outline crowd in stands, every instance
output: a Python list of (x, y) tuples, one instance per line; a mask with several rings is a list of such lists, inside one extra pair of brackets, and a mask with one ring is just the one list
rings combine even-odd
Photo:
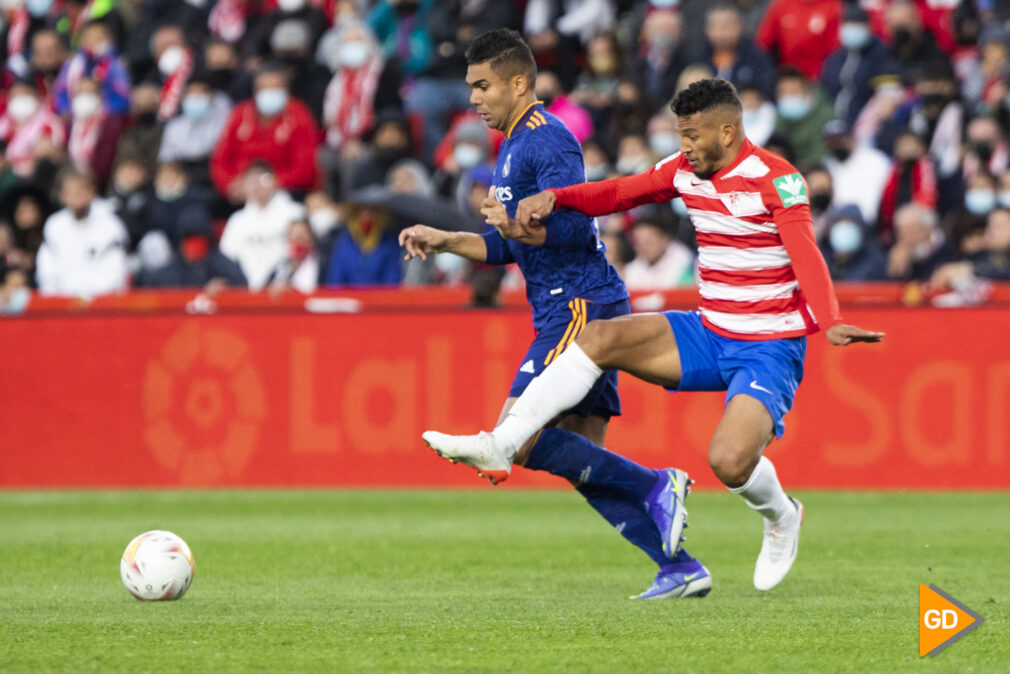
[[(739, 89), (747, 138), (788, 158), (806, 177), (815, 231), (834, 279), (841, 281), (920, 281), (950, 288), (979, 279), (1010, 280), (1010, 3), (982, 0), (0, 0), (0, 304), (12, 302), (26, 291), (87, 297), (139, 287), (247, 287), (253, 291), (347, 286), (472, 282), (477, 302), (493, 302), (498, 284), (521, 284), (517, 274), (444, 258), (404, 263), (395, 236), (413, 216), (389, 206), (398, 194), (411, 194), (416, 204), (452, 202), (464, 227), (482, 232), (479, 202), (486, 195), (502, 134), (488, 129), (470, 110), (464, 51), (471, 38), (490, 28), (511, 27), (523, 32), (538, 61), (537, 97), (568, 126), (584, 148), (587, 181), (642, 172), (680, 147), (669, 102), (675, 93), (700, 77), (723, 76)], [(693, 229), (680, 199), (599, 219), (609, 257), (632, 289), (655, 289), (694, 284), (696, 260)]]

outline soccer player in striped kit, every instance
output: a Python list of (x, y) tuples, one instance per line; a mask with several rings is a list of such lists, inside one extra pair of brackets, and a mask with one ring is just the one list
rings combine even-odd
[[(638, 314), (589, 323), (573, 344), (528, 386), (493, 433), (453, 437), (429, 430), (424, 440), (448, 457), (473, 465), (504, 466), (526, 445), (545, 442), (538, 429), (557, 412), (582, 397), (604, 369), (619, 369), (672, 391), (726, 391), (724, 412), (710, 445), (708, 462), (718, 478), (764, 518), (764, 535), (753, 578), (756, 589), (771, 590), (787, 575), (796, 557), (804, 507), (785, 493), (763, 449), (784, 431), (783, 420), (802, 378), (807, 336), (823, 330), (832, 345), (881, 341), (883, 334), (843, 324), (828, 271), (814, 239), (805, 180), (788, 161), (749, 142), (744, 135), (741, 104), (732, 84), (716, 77), (696, 82), (676, 96), (672, 103), (682, 141), (681, 150), (640, 175), (543, 191), (519, 202), (511, 236), (536, 230), (541, 219), (565, 208), (594, 216), (682, 197), (698, 234), (701, 310)], [(654, 584), (658, 592), (675, 588), (697, 577), (699, 563), (681, 549), (673, 563), (661, 569)]]

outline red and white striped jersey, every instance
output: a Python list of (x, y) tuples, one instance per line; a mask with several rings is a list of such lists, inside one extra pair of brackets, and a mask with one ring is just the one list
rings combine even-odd
[(746, 141), (734, 161), (706, 180), (696, 176), (683, 154), (674, 154), (644, 173), (635, 176), (573, 186), (553, 191), (557, 197), (556, 208), (572, 208), (590, 215), (600, 215), (644, 204), (682, 197), (698, 236), (700, 309), (704, 324), (718, 334), (739, 339), (762, 340), (808, 335), (842, 321), (826, 265), (814, 239), (806, 183), (796, 169), (784, 159)]

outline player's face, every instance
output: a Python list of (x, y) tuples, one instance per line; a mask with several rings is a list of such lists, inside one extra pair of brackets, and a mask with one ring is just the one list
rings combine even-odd
[(723, 140), (725, 125), (719, 124), (712, 114), (704, 112), (678, 118), (677, 127), (681, 137), (681, 151), (688, 160), (696, 176), (707, 180), (718, 170), (725, 165), (726, 149)]
[(469, 65), (465, 80), (471, 91), (470, 102), (475, 108), (479, 116), (486, 122), (489, 127), (505, 132), (509, 117), (516, 104), (516, 99), (513, 87), (504, 79), (494, 72), (489, 63)]

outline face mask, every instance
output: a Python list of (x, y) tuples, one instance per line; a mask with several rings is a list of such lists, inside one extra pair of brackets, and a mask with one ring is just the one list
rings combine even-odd
[(367, 60), (368, 54), (368, 47), (366, 43), (359, 41), (343, 43), (338, 50), (338, 59), (340, 66), (348, 68), (355, 68), (360, 66)]
[(288, 12), (289, 13), (301, 10), (306, 5), (305, 0), (278, 0), (277, 4), (279, 9), (284, 12)]
[(977, 215), (985, 215), (992, 211), (996, 205), (996, 196), (993, 191), (985, 189), (969, 189), (965, 195), (965, 207), (971, 213)]
[(589, 58), (589, 65), (593, 71), (600, 74), (609, 74), (614, 71), (616, 64), (616, 60), (612, 57), (608, 55), (598, 55)]
[(585, 173), (586, 181), (591, 182), (597, 181), (605, 179), (611, 170), (608, 164), (604, 163), (591, 166), (587, 165), (585, 168)]
[(207, 74), (208, 80), (212, 87), (219, 90), (225, 89), (232, 80), (233, 80), (235, 71), (233, 69), (223, 68), (209, 70)]
[(835, 223), (832, 227), (829, 234), (829, 242), (834, 252), (844, 255), (852, 254), (861, 247), (863, 235), (860, 226), (852, 221), (843, 220)]
[(194, 94), (183, 98), (181, 105), (182, 112), (185, 117), (192, 118), (199, 118), (205, 115), (209, 109), (210, 105), (210, 97), (202, 94)]
[(944, 94), (928, 94), (921, 97), (924, 106), (932, 108), (942, 108), (948, 103), (948, 97)]
[(25, 95), (18, 95), (8, 101), (7, 112), (14, 121), (20, 123), (25, 121), (34, 115), (37, 110), (39, 105), (38, 100), (31, 96)]
[(680, 217), (687, 217), (688, 213), (688, 209), (682, 198), (678, 198), (671, 201), (671, 207), (674, 213)]
[(777, 105), (779, 113), (786, 120), (793, 121), (801, 119), (809, 113), (811, 105), (810, 97), (791, 95), (781, 97)]
[(419, 0), (402, 0), (393, 7), (396, 13), (402, 16), (408, 16), (418, 11), (420, 4)]
[(307, 243), (303, 241), (293, 241), (290, 245), (290, 256), (293, 260), (300, 261), (305, 259), (311, 251), (311, 246)]
[(893, 31), (893, 38), (895, 46), (902, 47), (910, 43), (912, 36), (912, 32), (907, 28), (898, 28)]
[(39, 18), (45, 16), (49, 11), (53, 4), (53, 0), (27, 0), (25, 6), (28, 12), (32, 17)]
[(25, 310), (30, 300), (30, 291), (26, 288), (15, 288), (10, 294), (6, 306), (0, 306), (0, 314), (4, 313), (11, 314), (20, 314)]
[(663, 157), (669, 156), (680, 150), (680, 138), (677, 134), (665, 132), (653, 133), (649, 138), (650, 147), (654, 152)]
[(139, 126), (146, 127), (153, 126), (157, 120), (157, 111), (149, 110), (145, 110), (137, 113), (136, 116), (136, 121)]
[(323, 237), (327, 234), (337, 225), (339, 220), (337, 214), (328, 208), (322, 208), (314, 211), (308, 216), (309, 223), (314, 234), (318, 237)]
[(209, 252), (210, 246), (207, 237), (200, 235), (187, 236), (181, 243), (180, 248), (183, 255), (188, 261), (193, 262), (199, 261), (206, 257)]
[(283, 111), (287, 104), (288, 100), (288, 93), (283, 89), (273, 88), (259, 90), (255, 95), (255, 104), (258, 111), (263, 115), (267, 117), (271, 117), (276, 115)]
[(994, 148), (991, 144), (984, 142), (972, 143), (972, 148), (975, 153), (984, 164), (988, 164), (992, 157), (994, 152)]
[(176, 187), (168, 188), (155, 187), (155, 193), (158, 199), (168, 202), (173, 202), (182, 197), (186, 190), (185, 183)]
[(1001, 190), (998, 195), (998, 202), (1000, 207), (1006, 209), (1010, 209), (1010, 190)]
[(829, 208), (832, 198), (832, 194), (821, 192), (819, 193), (810, 193), (810, 206), (812, 211), (820, 213), (824, 212)]
[(679, 6), (681, 0), (650, 0), (649, 4), (657, 8), (673, 8)]
[(841, 147), (835, 147), (830, 150), (831, 154), (840, 162), (845, 162), (851, 155), (851, 151), (849, 148)]
[(637, 174), (646, 170), (650, 165), (648, 158), (639, 156), (622, 157), (617, 162), (616, 167), (617, 171), (623, 175), (627, 176)]
[(455, 160), (460, 167), (464, 169), (469, 169), (480, 163), (484, 157), (484, 151), (476, 146), (465, 143), (459, 143), (454, 148), (453, 155)]
[(867, 25), (859, 23), (844, 23), (840, 29), (839, 35), (841, 44), (847, 49), (854, 50), (860, 50), (870, 42), (871, 34)]
[(185, 50), (181, 47), (176, 45), (166, 49), (159, 58), (157, 64), (159, 72), (164, 76), (168, 76), (174, 73), (181, 65), (185, 55)]
[(77, 119), (89, 119), (95, 115), (101, 109), (101, 100), (98, 95), (88, 92), (77, 94), (72, 100), (71, 106), (73, 117)]

